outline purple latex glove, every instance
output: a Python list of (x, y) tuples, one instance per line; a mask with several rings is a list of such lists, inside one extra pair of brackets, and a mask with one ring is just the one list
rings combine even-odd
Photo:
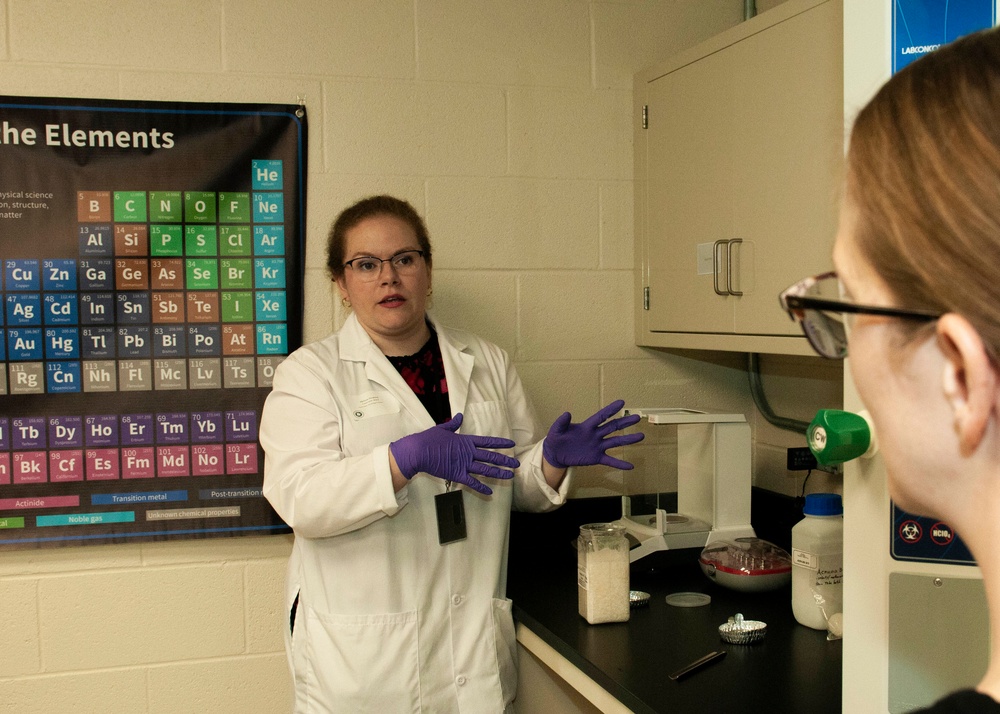
[(518, 460), (504, 454), (489, 450), (515, 447), (515, 442), (504, 438), (461, 434), (456, 433), (463, 421), (463, 416), (460, 412), (449, 421), (421, 432), (410, 435), (391, 443), (389, 447), (402, 474), (409, 480), (420, 471), (442, 479), (463, 484), (485, 495), (490, 495), (493, 491), (471, 474), (507, 480), (513, 476), (512, 470), (520, 465)]
[(556, 419), (543, 442), (543, 456), (553, 466), (560, 468), (601, 464), (624, 470), (634, 469), (633, 464), (610, 456), (605, 453), (608, 449), (638, 442), (645, 438), (643, 433), (636, 433), (607, 437), (611, 434), (634, 424), (641, 420), (639, 415), (631, 415), (605, 422), (624, 407), (624, 400), (615, 400), (581, 423), (571, 423), (571, 413), (565, 412)]

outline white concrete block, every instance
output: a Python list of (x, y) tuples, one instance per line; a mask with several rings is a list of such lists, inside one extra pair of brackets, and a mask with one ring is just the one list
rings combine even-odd
[(236, 564), (133, 570), (46, 578), (39, 582), (39, 606), (41, 655), (44, 670), (49, 672), (110, 667), (231, 655), (244, 652), (243, 565)]
[(224, 562), (281, 559), (287, 559), (290, 553), (293, 535), (281, 535), (175, 540), (141, 544), (142, 565), (155, 566), (200, 563), (210, 564)]
[(148, 71), (126, 71), (120, 73), (120, 88), (117, 95), (128, 99), (162, 101), (256, 103), (298, 106), (300, 99), (305, 103), (307, 165), (312, 171), (322, 166), (323, 149), (322, 142), (323, 133), (322, 92), (319, 80), (306, 77), (262, 74), (152, 72)]
[[(9, 48), (6, 34), (2, 37), (0, 37), (0, 61), (9, 60)], [(0, 19), (2, 19), (4, 28), (8, 26), (8, 17), (7, 0), (0, 0)]]
[(0, 679), (0, 700), (5, 712), (17, 712), (21, 714), (51, 714), (55, 712), (72, 712), (76, 714), (147, 714), (146, 672), (142, 669), (122, 669), (16, 679)]
[[(380, 194), (388, 194), (409, 202), (424, 219), (431, 237), (432, 247), (435, 247), (436, 228), (428, 222), (426, 214), (424, 180), (420, 178), (400, 176), (354, 175), (335, 173), (313, 173), (308, 178), (307, 245), (306, 264), (310, 267), (325, 267), (327, 259), (326, 250), (328, 235), (334, 221), (341, 212), (361, 199)], [(313, 125), (312, 136), (318, 136), (321, 128)]]
[(225, 70), (233, 72), (264, 72), (278, 74), (312, 74), (362, 77), (413, 78), (415, 47), (412, 0), (300, 0), (278, 3), (267, 0), (226, 0), (223, 25), (223, 53)]
[(677, 462), (676, 445), (648, 445), (644, 443), (610, 450), (610, 455), (633, 464), (635, 468), (631, 470), (623, 470), (602, 466), (594, 466), (575, 469), (570, 498), (606, 496), (615, 496), (673, 492), (677, 490)]
[(89, 69), (40, 65), (29, 65), (8, 63), (0, 67), (0, 92), (5, 95), (32, 97), (47, 96), (63, 97), (106, 98), (113, 99), (120, 98), (118, 72), (111, 70)]
[(631, 181), (622, 182), (608, 182), (600, 184), (600, 267), (605, 269), (620, 270), (633, 270), (634, 227), (633, 185)]
[(423, 80), (500, 84), (588, 87), (591, 79), (590, 53), (591, 31), (588, 4), (561, 0), (445, 0), (417, 3), (417, 77)]
[(286, 560), (271, 560), (267, 561), (255, 561), (247, 564), (245, 572), (247, 605), (246, 617), (247, 637), (247, 651), (251, 653), (271, 653), (284, 651), (284, 634), (289, 625), (289, 617), (285, 607), (285, 585), (287, 566)]
[(509, 174), (523, 176), (610, 180), (632, 180), (632, 92), (624, 90), (586, 91), (520, 87), (508, 89), (510, 152)]
[(67, 3), (60, 0), (12, 0), (8, 10), (8, 28), (11, 59), (51, 64), (61, 63), (98, 66), (159, 68), (174, 71), (194, 70), (217, 71), (221, 69), (221, 3), (217, 0), (164, 0), (155, 3), (100, 1), (87, 3)]
[(141, 553), (139, 544), (111, 544), (107, 545), (79, 546), (68, 548), (37, 548), (7, 551), (0, 560), (0, 577), (12, 575), (29, 575), (85, 571), (110, 568), (122, 568), (135, 567), (141, 563)]
[(305, 277), (305, 299), (303, 333), (303, 345), (324, 338), (337, 328), (337, 316), (336, 311), (340, 306), (340, 294), (335, 285), (330, 278), (325, 268), (307, 269)]
[(321, 81), (305, 76), (276, 76), (272, 74), (142, 71), (123, 71), (119, 73), (122, 97), (163, 101), (232, 102), (298, 105), (300, 99), (304, 100), (308, 122), (322, 126)]
[(517, 342), (517, 289), (516, 280), (513, 273), (483, 271), (452, 271), (435, 268), (432, 273), (433, 291), (430, 309), (436, 318), (446, 325), (467, 330), (500, 346), (514, 359)]
[(600, 401), (600, 368), (597, 362), (519, 362), (517, 366), (518, 372), (539, 418), (544, 434), (553, 421), (565, 411), (570, 411), (576, 421), (588, 416), (601, 406)]
[[(676, 437), (672, 442), (665, 444), (649, 444), (645, 442), (620, 448), (614, 451), (613, 455), (633, 464), (635, 468), (621, 472), (623, 481), (623, 493), (627, 495), (676, 492), (678, 482)], [(671, 430), (675, 437), (677, 430)]]
[(641, 349), (633, 345), (632, 290), (632, 271), (585, 272), (581, 271), (549, 272), (523, 273), (519, 278), (519, 293), (518, 360), (603, 360), (641, 357)]
[[(0, 649), (0, 677), (4, 678), (40, 672), (41, 664), (38, 637), (39, 630), (37, 600), (37, 580), (0, 580), (0, 629), (2, 633), (3, 645)], [(0, 684), (0, 694), (4, 685)], [(0, 701), (5, 701), (1, 693)]]
[(250, 712), (285, 714), (292, 711), (292, 689), (285, 654), (278, 654), (153, 667), (149, 671), (149, 714), (246, 714)]
[(502, 175), (507, 170), (506, 111), (503, 91), (495, 87), (448, 84), (331, 81), (325, 83), (326, 171), (355, 174), (430, 176), (439, 175), (481, 176)]
[(435, 226), (435, 263), (437, 267), (463, 269), (487, 268), (508, 269), (593, 269), (598, 267), (599, 197), (595, 182), (512, 178), (448, 178), (430, 178), (427, 183), (428, 216)]

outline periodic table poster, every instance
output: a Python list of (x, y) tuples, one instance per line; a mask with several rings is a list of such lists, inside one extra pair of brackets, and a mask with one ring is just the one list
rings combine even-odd
[(0, 549), (288, 532), (261, 494), (263, 458), (256, 433), (275, 367), (301, 342), (306, 130), (305, 110), (301, 106), (146, 102), (0, 97)]

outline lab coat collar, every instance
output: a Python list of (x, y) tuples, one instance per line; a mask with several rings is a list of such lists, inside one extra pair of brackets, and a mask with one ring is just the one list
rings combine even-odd
[[(392, 391), (411, 415), (428, 429), (435, 424), (420, 401), (361, 325), (353, 312), (340, 330), (339, 355), (342, 360), (364, 362), (367, 379)], [(442, 354), (449, 393), (449, 402), (453, 414), (464, 412), (468, 397), (470, 381), (475, 360), (461, 336), (440, 325), (431, 315), (427, 316), (437, 335)]]

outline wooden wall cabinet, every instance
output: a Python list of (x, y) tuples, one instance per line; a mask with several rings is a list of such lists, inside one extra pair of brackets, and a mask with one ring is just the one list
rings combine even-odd
[(842, 0), (791, 0), (635, 76), (636, 343), (643, 346), (813, 355), (799, 329), (779, 307), (778, 292), (803, 277), (830, 269), (842, 177), (844, 133)]

